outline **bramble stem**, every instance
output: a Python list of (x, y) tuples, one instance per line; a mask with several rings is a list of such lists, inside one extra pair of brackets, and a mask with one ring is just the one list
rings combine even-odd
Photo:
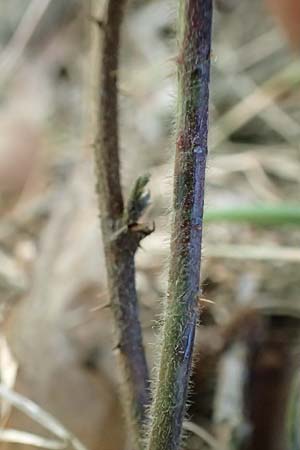
[(118, 116), (118, 98), (117, 91), (120, 32), (126, 0), (108, 0), (105, 19), (99, 21), (94, 19), (97, 33), (95, 40), (95, 46), (101, 44), (96, 56), (97, 60), (96, 92), (97, 100), (95, 116), (96, 126), (95, 153), (97, 189), (106, 262), (109, 294), (115, 325), (116, 351), (120, 367), (121, 385), (121, 391), (127, 428), (131, 443), (131, 449), (137, 450), (142, 447), (141, 441), (142, 425), (145, 420), (145, 409), (149, 402), (148, 372), (143, 345), (141, 329), (139, 321), (137, 295), (135, 281), (135, 264), (134, 259), (140, 240), (152, 231), (137, 222), (148, 204), (148, 194), (143, 192), (147, 181), (147, 177), (139, 177), (126, 206), (124, 205), (120, 177)]
[(169, 275), (169, 283), (162, 336), (161, 358), (152, 411), (152, 422), (147, 450), (177, 450), (180, 445), (181, 432), (185, 409), (191, 366), (196, 323), (198, 318), (197, 298), (199, 294), (199, 281), (201, 254), (205, 174), (207, 151), (208, 117), (212, 12), (212, 0), (179, 0), (179, 13), (178, 34), (179, 40), (178, 73), (177, 133), (174, 181), (173, 220), (171, 242), (171, 255)]

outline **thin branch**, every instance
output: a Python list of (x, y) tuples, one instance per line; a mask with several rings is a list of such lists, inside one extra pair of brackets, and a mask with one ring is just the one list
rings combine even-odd
[(120, 31), (126, 0), (109, 0), (107, 4), (106, 16), (99, 21), (94, 21), (93, 26), (96, 33), (95, 40), (95, 46), (101, 45), (98, 54), (96, 88), (97, 103), (94, 117), (96, 130), (95, 151), (97, 188), (107, 270), (109, 295), (115, 322), (116, 351), (120, 367), (122, 400), (130, 438), (134, 449), (141, 448), (142, 430), (142, 425), (145, 421), (145, 409), (149, 402), (148, 371), (144, 351), (138, 313), (138, 303), (135, 282), (135, 268), (134, 257), (141, 240), (153, 231), (138, 222), (148, 204), (149, 196), (144, 190), (149, 177), (139, 177), (131, 193), (128, 203), (124, 206), (120, 177), (117, 86), (118, 82), (118, 61), (120, 38)]
[(199, 279), (201, 254), (205, 173), (207, 152), (208, 114), (211, 38), (212, 0), (179, 0), (179, 33), (178, 80), (177, 139), (174, 180), (173, 219), (171, 242), (171, 253), (168, 294), (162, 338), (161, 359), (152, 412), (152, 422), (148, 445), (148, 450), (175, 450), (179, 448), (190, 374), (196, 323), (198, 318), (197, 299), (199, 292)]

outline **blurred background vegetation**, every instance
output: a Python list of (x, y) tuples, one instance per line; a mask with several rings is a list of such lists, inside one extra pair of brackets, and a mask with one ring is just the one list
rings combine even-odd
[[(0, 24), (0, 288), (0, 376), (2, 384), (32, 400), (54, 416), (91, 450), (121, 450), (126, 448), (117, 388), (117, 379), (112, 350), (110, 312), (102, 307), (106, 300), (105, 274), (94, 187), (90, 112), (92, 97), (89, 33), (93, 23), (86, 3), (74, 0), (2, 0)], [(209, 364), (195, 364), (193, 404), (188, 425), (191, 436), (187, 443), (189, 449), (210, 448), (217, 443), (205, 434), (217, 422), (224, 443), (229, 430), (239, 422), (240, 411), (233, 393), (239, 382), (234, 378), (243, 359), (239, 352), (221, 358), (218, 348), (219, 335), (233, 315), (253, 306), (280, 314), (299, 317), (300, 211), (299, 185), (300, 163), (300, 61), (289, 45), (287, 37), (261, 0), (218, 1), (214, 17), (211, 96), (210, 150), (206, 192), (207, 222), (205, 230), (202, 282), (204, 312), (195, 350), (200, 361), (208, 347)], [(124, 188), (129, 189), (137, 174), (149, 172), (152, 203), (146, 218), (156, 223), (156, 231), (144, 241), (137, 257), (137, 279), (141, 308), (141, 317), (149, 361), (153, 365), (158, 319), (165, 290), (168, 257), (169, 215), (172, 182), (176, 44), (175, 40), (176, 2), (162, 0), (132, 1), (124, 25), (120, 80), (122, 151), (122, 176)], [(50, 439), (51, 434), (2, 397), (0, 410), (3, 429), (23, 430)], [(1, 442), (2, 449), (24, 449), (29, 445)], [(229, 367), (229, 381), (223, 382), (224, 366)], [(292, 34), (293, 45), (297, 47), (298, 37)], [(220, 384), (228, 389), (223, 393)]]

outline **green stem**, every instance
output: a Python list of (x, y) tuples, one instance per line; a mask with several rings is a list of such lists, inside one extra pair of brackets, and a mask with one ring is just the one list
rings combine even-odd
[(205, 174), (207, 150), (208, 113), (211, 38), (212, 0), (179, 0), (179, 17), (178, 94), (177, 117), (177, 139), (174, 180), (173, 219), (171, 242), (171, 254), (168, 292), (162, 336), (161, 358), (152, 411), (152, 422), (149, 437), (148, 450), (177, 450), (180, 445), (181, 432), (185, 409), (192, 358), (195, 329), (198, 316), (197, 299), (199, 292), (199, 276), (200, 270)]

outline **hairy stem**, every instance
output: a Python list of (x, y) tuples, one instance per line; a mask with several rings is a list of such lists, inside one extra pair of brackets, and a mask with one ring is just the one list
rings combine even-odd
[(96, 133), (95, 146), (95, 152), (97, 187), (107, 270), (109, 295), (115, 323), (116, 352), (119, 360), (121, 381), (121, 391), (128, 432), (131, 442), (131, 449), (135, 450), (141, 448), (141, 435), (142, 425), (145, 419), (145, 407), (149, 404), (148, 373), (142, 340), (142, 335), (139, 321), (137, 296), (135, 282), (135, 268), (134, 257), (141, 239), (152, 231), (137, 222), (147, 205), (148, 195), (144, 193), (144, 188), (147, 182), (147, 177), (140, 177), (137, 181), (126, 207), (123, 200), (120, 177), (117, 80), (118, 72), (118, 58), (120, 38), (120, 31), (126, 0), (108, 0), (104, 19), (100, 21), (96, 20), (94, 26), (96, 30), (95, 45), (101, 44), (98, 48), (96, 86), (97, 103), (95, 110)]
[(148, 450), (175, 450), (179, 448), (190, 374), (196, 323), (198, 316), (197, 299), (199, 292), (199, 281), (201, 253), (205, 172), (207, 151), (208, 113), (211, 37), (212, 0), (179, 0), (179, 32), (177, 130), (176, 153), (174, 180), (173, 221), (171, 243), (171, 253), (168, 294), (165, 312), (162, 340), (161, 358), (152, 413), (152, 422), (148, 446)]

